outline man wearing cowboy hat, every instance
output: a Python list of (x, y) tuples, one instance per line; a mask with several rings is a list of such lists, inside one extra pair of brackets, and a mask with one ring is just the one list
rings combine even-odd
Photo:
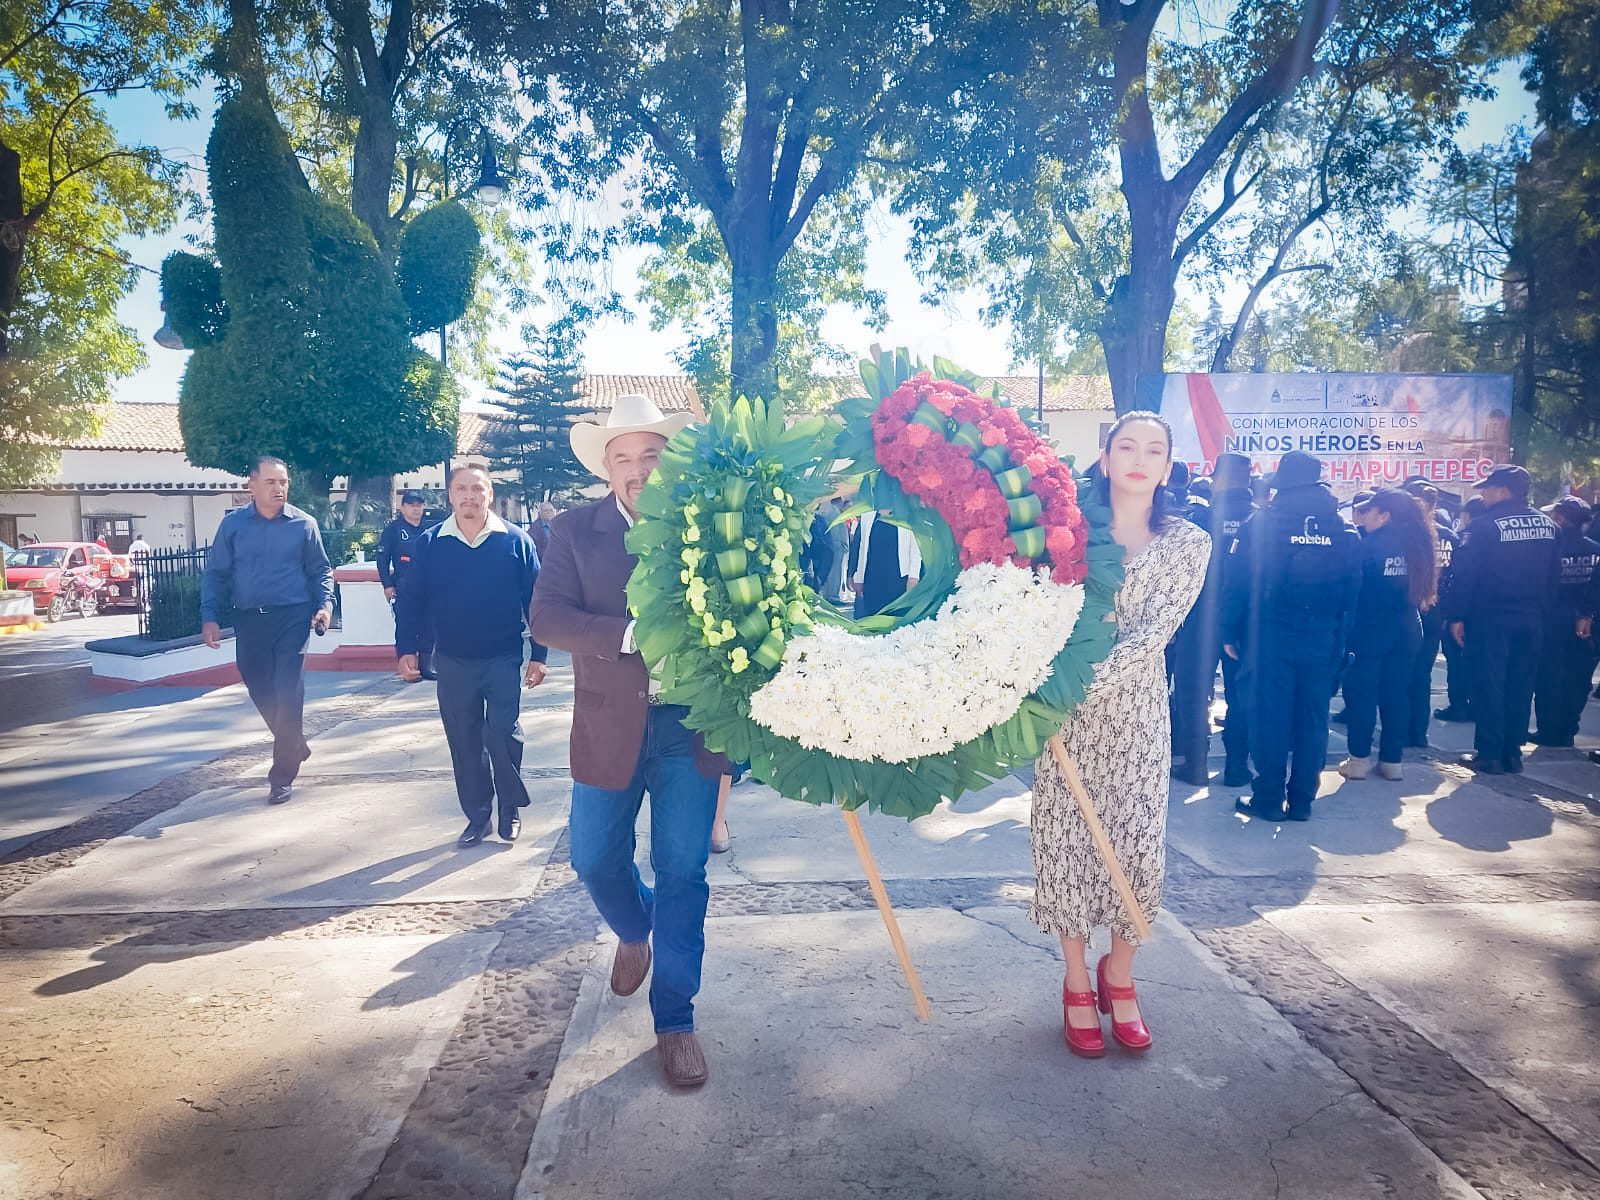
[[(636, 518), (638, 500), (669, 438), (690, 422), (688, 413), (666, 416), (644, 395), (619, 396), (604, 424), (578, 423), (571, 430), (573, 452), (584, 466), (610, 485), (609, 496), (557, 515), (530, 609), (531, 634), (541, 642), (572, 653), (576, 691), (570, 753), (573, 790), (570, 832), (571, 864), (620, 942), (611, 974), (611, 988), (623, 997), (637, 991), (655, 963), (649, 994), (663, 1072), (673, 1086), (696, 1086), (707, 1079), (706, 1061), (694, 1033), (694, 998), (700, 986), (708, 887), (705, 876), (720, 776), (731, 768), (682, 724), (687, 708), (658, 703), (646, 665), (635, 647), (625, 588), (637, 560), (625, 547), (624, 536)], [(643, 883), (634, 860), (636, 822), (645, 791), (650, 792), (653, 889)]]

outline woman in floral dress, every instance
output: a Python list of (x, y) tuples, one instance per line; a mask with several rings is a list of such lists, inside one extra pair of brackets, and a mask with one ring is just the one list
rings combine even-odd
[[(1099, 666), (1084, 701), (1068, 720), (1061, 734), (1146, 919), (1153, 921), (1161, 905), (1171, 747), (1163, 651), (1192, 607), (1204, 580), (1212, 542), (1207, 532), (1166, 510), (1166, 482), (1172, 463), (1171, 429), (1153, 412), (1125, 414), (1110, 430), (1095, 486), (1110, 504), (1112, 538), (1124, 549), (1125, 579), (1115, 598), (1116, 646)], [(1132, 985), (1132, 965), (1139, 940), (1053, 755), (1047, 753), (1037, 762), (1032, 815), (1032, 840), (1038, 887), (1030, 914), (1041, 929), (1059, 935), (1067, 969), (1063, 992), (1065, 1038), (1072, 1052), (1089, 1058), (1104, 1055), (1104, 1043), (1096, 1007), (1112, 1016), (1113, 1037), (1128, 1050), (1143, 1051), (1151, 1044)], [(1111, 951), (1100, 959), (1093, 984), (1085, 962), (1088, 939), (1097, 926), (1111, 929)]]

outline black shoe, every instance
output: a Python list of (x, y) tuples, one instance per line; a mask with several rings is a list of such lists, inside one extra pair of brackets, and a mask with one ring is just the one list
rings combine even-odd
[(499, 819), (497, 832), (500, 839), (506, 842), (515, 842), (520, 834), (522, 825), (520, 815), (516, 809), (511, 809), (509, 815), (502, 813)]
[(281, 785), (272, 785), (269, 790), (268, 803), (272, 805), (280, 805), (290, 800), (292, 796), (292, 784), (283, 784)]
[(1346, 724), (1348, 721), (1347, 710), (1341, 710), (1330, 715), (1330, 722), (1337, 724)]
[(1277, 822), (1285, 819), (1286, 805), (1281, 802), (1268, 808), (1259, 804), (1255, 799), (1239, 798), (1235, 803), (1234, 808), (1236, 812), (1258, 820), (1273, 822)]
[(480, 823), (469, 824), (458, 838), (457, 844), (461, 849), (480, 844), (490, 831), (490, 823), (486, 820)]
[(1309, 821), (1311, 816), (1311, 805), (1300, 806), (1296, 805), (1287, 805), (1283, 819), (1288, 821), (1301, 822)]
[(1482, 759), (1475, 754), (1463, 756), (1459, 761), (1460, 765), (1467, 767), (1475, 772), (1487, 775), (1496, 775), (1503, 774), (1504, 770), (1501, 764), (1492, 760)]
[(1442, 721), (1460, 723), (1473, 723), (1473, 717), (1469, 711), (1448, 707), (1434, 710), (1434, 717)]
[(1515, 760), (1505, 760), (1501, 765), (1505, 774), (1522, 774), (1524, 769), (1522, 760), (1519, 758)]
[(1253, 777), (1247, 768), (1227, 768), (1224, 773), (1222, 782), (1225, 787), (1233, 788), (1250, 786), (1253, 782)]
[(1174, 779), (1189, 785), (1199, 787), (1205, 787), (1209, 785), (1210, 781), (1209, 773), (1203, 768), (1192, 770), (1186, 765), (1172, 768), (1171, 774)]

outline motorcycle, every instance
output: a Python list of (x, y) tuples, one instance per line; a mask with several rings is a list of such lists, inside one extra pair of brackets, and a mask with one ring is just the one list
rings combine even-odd
[(95, 573), (82, 571), (64, 577), (60, 588), (51, 601), (47, 616), (51, 622), (57, 622), (73, 610), (86, 618), (95, 616), (99, 607), (98, 593), (105, 585), (105, 580)]

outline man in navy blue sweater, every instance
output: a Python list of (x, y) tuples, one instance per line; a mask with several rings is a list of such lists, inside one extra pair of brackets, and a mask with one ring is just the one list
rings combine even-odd
[(453, 471), (449, 488), (452, 516), (420, 537), (405, 588), (397, 592), (396, 639), (400, 675), (411, 680), (418, 675), (418, 652), (431, 629), (440, 714), (451, 754), (458, 799), (469, 823), (457, 841), (464, 848), (480, 843), (487, 835), (496, 796), (499, 802), (498, 833), (503, 841), (514, 841), (520, 832), (520, 809), (530, 802), (520, 771), (524, 747), (519, 723), (520, 687), (535, 687), (544, 680), (546, 649), (533, 641), (530, 661), (523, 667), (527, 612), (540, 563), (532, 540), (492, 511), (493, 487), (486, 467), (462, 464)]

